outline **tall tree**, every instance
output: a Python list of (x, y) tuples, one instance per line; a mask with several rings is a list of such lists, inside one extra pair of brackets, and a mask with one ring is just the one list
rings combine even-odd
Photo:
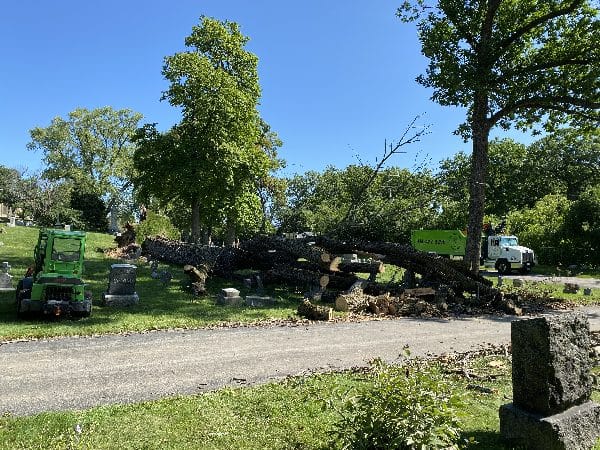
[(81, 107), (70, 113), (66, 119), (59, 117), (54, 118), (49, 126), (30, 129), (31, 142), (27, 145), (29, 150), (41, 150), (46, 167), (42, 175), (50, 181), (64, 180), (70, 182), (78, 191), (100, 196), (111, 205), (120, 203), (129, 195), (132, 184), (133, 154), (132, 136), (137, 128), (142, 115), (126, 109), (114, 110), (111, 106), (90, 110)]
[[(142, 171), (138, 180), (142, 183), (153, 177), (159, 180), (156, 186), (160, 188), (160, 180), (170, 183), (167, 192), (159, 193), (157, 189), (151, 189), (155, 194), (185, 201), (191, 209), (192, 238), (196, 240), (200, 235), (202, 209), (206, 228), (210, 228), (222, 215), (232, 234), (247, 213), (240, 213), (245, 207), (261, 208), (256, 193), (256, 180), (265, 177), (273, 166), (272, 151), (266, 151), (262, 144), (261, 123), (257, 110), (260, 92), (257, 68), (258, 58), (244, 48), (249, 39), (241, 33), (237, 23), (202, 17), (199, 25), (193, 27), (192, 32), (185, 40), (188, 50), (166, 57), (162, 75), (171, 83), (162, 96), (174, 106), (182, 108), (182, 122), (172, 129), (164, 138), (172, 140), (173, 144), (165, 157), (155, 154), (155, 168), (164, 175), (150, 174), (152, 166), (141, 161), (152, 153), (152, 146), (164, 146), (155, 130), (145, 129), (149, 134), (140, 136), (137, 160)], [(174, 165), (166, 166), (166, 159)], [(165, 170), (171, 172), (165, 176)]]
[(404, 21), (417, 20), (423, 55), (430, 59), (427, 72), (416, 79), (420, 84), (433, 89), (432, 99), (441, 104), (467, 108), (467, 120), (457, 130), (466, 139), (472, 139), (472, 163), (466, 260), (473, 272), (478, 272), (479, 262), (480, 238), (483, 222), (488, 155), (489, 133), (493, 127), (529, 129), (539, 124), (548, 131), (568, 122), (575, 126), (596, 126), (600, 118), (600, 50), (597, 44), (600, 40), (600, 23), (597, 2), (586, 0), (440, 0), (430, 3), (425, 0), (405, 1), (397, 12)]

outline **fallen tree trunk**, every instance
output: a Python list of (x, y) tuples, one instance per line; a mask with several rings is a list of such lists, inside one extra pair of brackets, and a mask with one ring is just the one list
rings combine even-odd
[(312, 304), (309, 300), (304, 300), (298, 307), (297, 313), (301, 316), (306, 318), (310, 320), (317, 320), (328, 321), (333, 319), (333, 312), (332, 308), (320, 306)]
[(408, 269), (420, 274), (429, 280), (448, 285), (458, 294), (465, 292), (473, 293), (488, 300), (493, 300), (500, 292), (493, 288), (490, 282), (479, 276), (473, 276), (470, 272), (461, 270), (458, 265), (443, 259), (431, 256), (425, 253), (416, 250), (410, 246), (392, 243), (380, 242), (356, 241), (342, 242), (321, 236), (316, 239), (317, 244), (335, 253), (350, 253), (358, 249), (371, 253), (384, 254), (386, 262)]

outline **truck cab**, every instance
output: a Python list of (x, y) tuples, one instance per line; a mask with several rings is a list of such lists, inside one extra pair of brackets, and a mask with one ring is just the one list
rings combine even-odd
[(494, 267), (501, 274), (509, 274), (513, 268), (525, 273), (529, 272), (535, 264), (535, 255), (532, 249), (519, 245), (518, 238), (513, 235), (489, 235), (487, 239), (486, 245), (483, 245), (483, 258), (485, 267)]

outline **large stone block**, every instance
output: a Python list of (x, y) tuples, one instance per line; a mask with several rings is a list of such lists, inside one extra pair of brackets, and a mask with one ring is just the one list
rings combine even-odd
[(600, 436), (600, 405), (593, 402), (587, 402), (581, 405), (574, 406), (558, 414), (546, 417), (526, 411), (512, 404), (502, 405), (499, 410), (500, 422), (500, 432), (502, 436), (510, 445), (531, 450), (591, 450)]
[(591, 367), (589, 322), (584, 315), (571, 313), (554, 316), (516, 321), (511, 324), (512, 355), (513, 401), (515, 405), (527, 411), (547, 416), (565, 411), (572, 406), (586, 402), (590, 399), (592, 386)]

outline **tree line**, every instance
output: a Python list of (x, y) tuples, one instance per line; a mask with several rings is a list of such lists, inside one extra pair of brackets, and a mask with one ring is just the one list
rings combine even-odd
[[(588, 0), (510, 1), (506, 0), (438, 1), (404, 1), (396, 14), (405, 22), (417, 21), (417, 31), (429, 65), (417, 82), (431, 89), (433, 102), (466, 108), (465, 120), (455, 132), (473, 143), (473, 151), (444, 160), (437, 169), (411, 171), (394, 167), (355, 165), (343, 169), (331, 168), (283, 179), (275, 175), (284, 164), (276, 152), (282, 141), (258, 112), (261, 92), (257, 69), (258, 57), (246, 49), (247, 40), (236, 23), (203, 17), (185, 40), (186, 50), (165, 57), (162, 74), (170, 85), (161, 97), (181, 111), (181, 121), (164, 132), (155, 124), (140, 124), (141, 115), (132, 111), (103, 108), (95, 110), (77, 109), (67, 119), (55, 118), (48, 127), (31, 129), (30, 149), (42, 150), (46, 167), (39, 177), (22, 177), (42, 200), (29, 205), (21, 198), (22, 208), (46, 221), (60, 214), (90, 227), (95, 225), (84, 211), (119, 205), (125, 216), (133, 216), (133, 205), (142, 203), (167, 217), (174, 227), (188, 230), (192, 241), (219, 239), (229, 242), (255, 233), (305, 229), (341, 236), (358, 236), (381, 240), (406, 240), (411, 227), (468, 228), (467, 262), (475, 273), (479, 266), (479, 240), (484, 222), (503, 218), (528, 243), (536, 243), (554, 258), (563, 258), (567, 248), (591, 247), (597, 228), (595, 213), (600, 92), (599, 17), (597, 4)], [(509, 140), (489, 141), (490, 131), (497, 126), (548, 134), (528, 148)], [(572, 252), (571, 259), (583, 252)]]

